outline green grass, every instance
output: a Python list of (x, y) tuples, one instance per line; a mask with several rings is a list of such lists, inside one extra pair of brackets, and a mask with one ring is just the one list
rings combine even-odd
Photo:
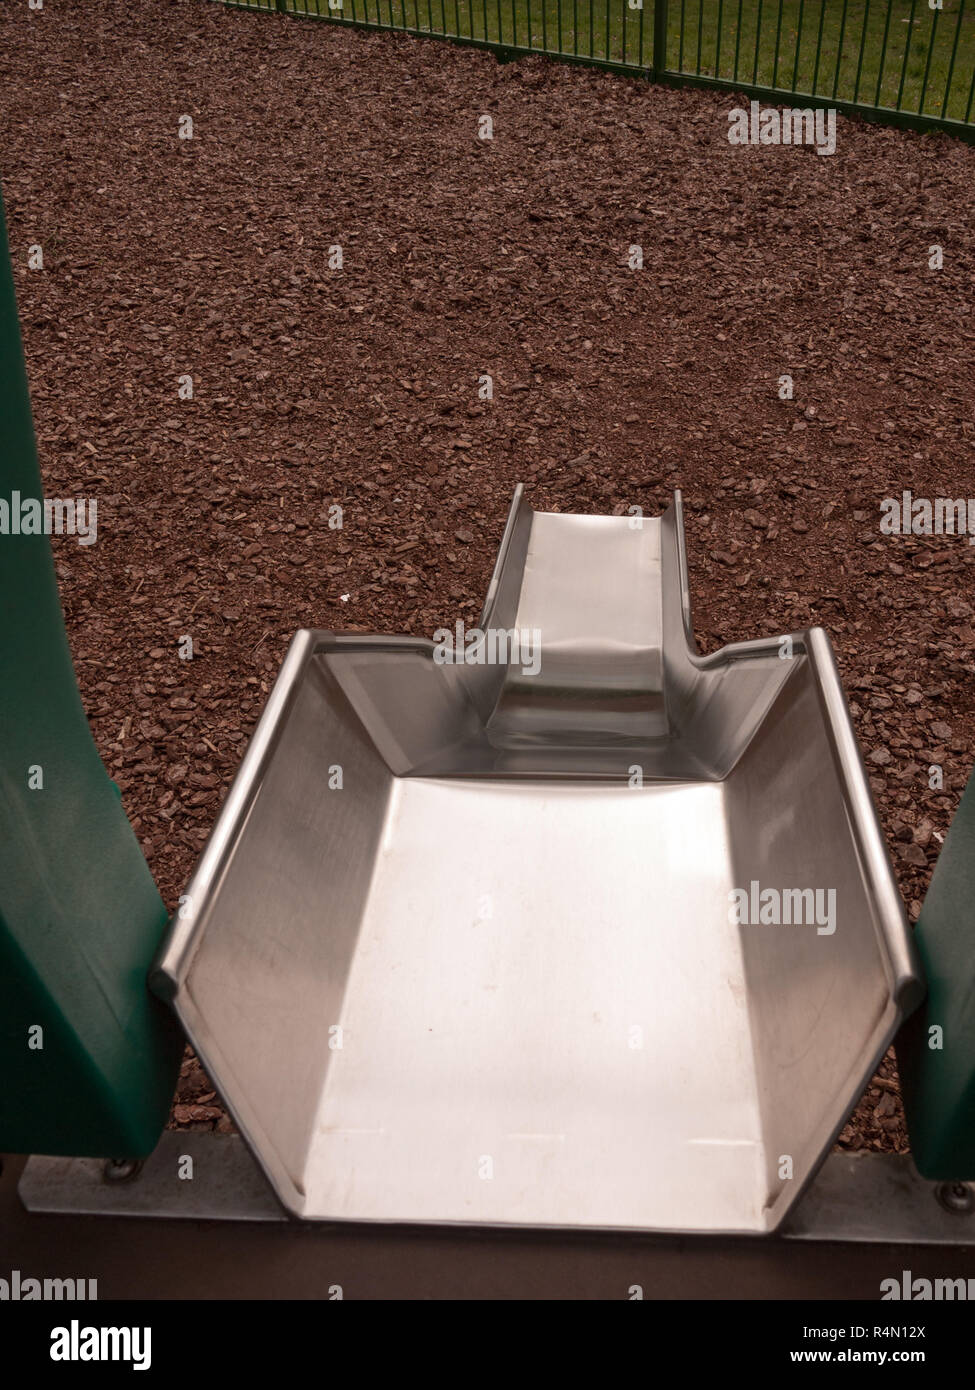
[[(931, 10), (927, 0), (669, 0), (666, 68), (688, 76), (715, 77), (778, 90), (965, 121), (975, 115), (975, 1), (945, 0), (943, 10)], [(644, 0), (645, 10), (630, 10), (626, 0), (342, 0), (342, 11), (329, 11), (328, 0), (286, 0), (289, 12), (437, 34), (648, 68), (653, 58), (653, 0)], [(276, 0), (237, 0), (244, 8), (274, 10)]]

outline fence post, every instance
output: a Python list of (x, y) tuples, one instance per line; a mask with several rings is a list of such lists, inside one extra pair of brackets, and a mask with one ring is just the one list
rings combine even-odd
[(277, 11), (284, 14), (288, 12), (288, 0), (276, 0), (276, 7)]
[(668, 18), (668, 0), (654, 0), (654, 21), (652, 66), (654, 78), (659, 77), (666, 69), (667, 24)]

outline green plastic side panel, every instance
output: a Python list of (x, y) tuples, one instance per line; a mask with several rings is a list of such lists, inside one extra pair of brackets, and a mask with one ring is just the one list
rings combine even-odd
[[(975, 1181), (975, 773), (970, 778), (938, 860), (914, 935), (928, 982), (928, 998), (903, 1026), (896, 1047), (912, 1150), (917, 1169), (930, 1180)], [(942, 1029), (942, 1048), (930, 1047), (931, 1029)]]
[[(86, 1156), (143, 1156), (152, 1150), (166, 1121), (183, 1046), (176, 1020), (147, 991), (146, 974), (167, 916), (116, 791), (97, 754), (79, 696), (63, 624), (48, 536), (0, 533), (0, 1150)], [(42, 497), (3, 212), (0, 201), (0, 499)], [(29, 789), (29, 768), (41, 768), (43, 789)], [(58, 544), (77, 544), (65, 535)]]

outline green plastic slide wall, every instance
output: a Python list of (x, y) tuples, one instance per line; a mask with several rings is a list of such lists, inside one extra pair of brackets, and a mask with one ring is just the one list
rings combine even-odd
[[(146, 973), (167, 917), (119, 798), (95, 750), (76, 684), (62, 617), (48, 535), (13, 534), (9, 520), (0, 529), (0, 1151), (135, 1158), (151, 1152), (166, 1121), (184, 1042), (172, 1016), (147, 992)], [(0, 502), (43, 498), (19, 330), (3, 209), (0, 201)]]
[(975, 773), (972, 774), (941, 851), (914, 935), (928, 984), (927, 999), (903, 1026), (896, 1047), (912, 1152), (917, 1169), (926, 1177), (946, 1181), (975, 1181)]

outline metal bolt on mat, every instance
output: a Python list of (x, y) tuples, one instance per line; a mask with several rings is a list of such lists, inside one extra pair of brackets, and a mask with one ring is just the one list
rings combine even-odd
[(105, 1163), (103, 1174), (104, 1178), (107, 1182), (118, 1183), (131, 1181), (138, 1175), (142, 1167), (142, 1161), (133, 1159), (108, 1159)]
[(975, 1189), (963, 1182), (942, 1182), (935, 1189), (936, 1199), (945, 1210), (956, 1215), (969, 1215), (975, 1212)]

